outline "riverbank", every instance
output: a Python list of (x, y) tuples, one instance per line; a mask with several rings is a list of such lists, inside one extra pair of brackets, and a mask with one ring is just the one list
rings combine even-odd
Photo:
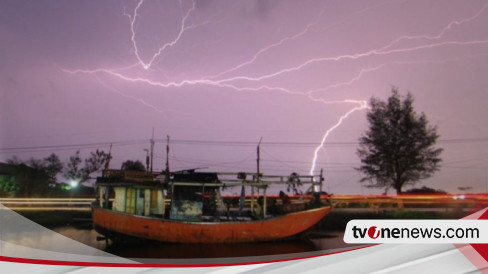
[(28, 210), (15, 210), (15, 212), (29, 219), (38, 224), (48, 228), (54, 228), (68, 226), (85, 226), (89, 224), (91, 227), (91, 211), (80, 211), (58, 210), (38, 210), (34, 211)]

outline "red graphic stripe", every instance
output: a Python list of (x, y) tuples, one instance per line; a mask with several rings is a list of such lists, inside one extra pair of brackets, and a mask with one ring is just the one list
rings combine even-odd
[(162, 268), (166, 268), (173, 267), (177, 268), (186, 267), (214, 267), (231, 266), (248, 265), (257, 264), (272, 263), (305, 259), (313, 258), (330, 255), (343, 253), (351, 251), (358, 250), (378, 245), (376, 244), (347, 250), (330, 253), (311, 256), (287, 259), (278, 260), (272, 261), (250, 262), (239, 263), (217, 264), (155, 264), (133, 263), (114, 263), (92, 262), (64, 261), (23, 258), (10, 257), (6, 256), (0, 256), (0, 261), (18, 263), (32, 264), (51, 265), (73, 266), (94, 267), (119, 267)]

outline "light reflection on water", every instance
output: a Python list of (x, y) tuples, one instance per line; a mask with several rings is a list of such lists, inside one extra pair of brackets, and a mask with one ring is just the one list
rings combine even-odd
[(348, 247), (352, 247), (352, 245), (345, 244), (343, 240), (344, 232), (326, 232), (322, 237), (308, 240), (282, 241), (278, 242), (252, 243), (226, 244), (181, 244), (163, 243), (132, 245), (124, 245), (108, 243), (104, 241), (97, 241), (97, 236), (102, 236), (92, 229), (83, 229), (70, 226), (66, 226), (52, 229), (54, 231), (82, 243), (118, 256), (130, 258), (217, 258), (260, 256), (284, 254), (300, 253), (333, 249)]

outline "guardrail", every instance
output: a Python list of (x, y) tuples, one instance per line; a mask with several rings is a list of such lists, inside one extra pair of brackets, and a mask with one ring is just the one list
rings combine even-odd
[(5, 207), (0, 207), (0, 211), (6, 207), (12, 210), (18, 210), (39, 211), (44, 210), (49, 211), (53, 210), (76, 211), (91, 211), (91, 204), (94, 200), (94, 198), (0, 198), (0, 204)]
[[(476, 204), (486, 204), (488, 207), (488, 195), (476, 194), (463, 194), (459, 195), (405, 195), (395, 196), (373, 195), (334, 195), (329, 198), (333, 203), (337, 204), (337, 208), (364, 209), (381, 209), (394, 210), (409, 209), (414, 210), (420, 208), (450, 208), (471, 207)], [(81, 198), (72, 197), (68, 198), (0, 198), (0, 204), (13, 210), (54, 210), (91, 211), (91, 205), (95, 200), (95, 198)], [(223, 195), (224, 199), (234, 198), (239, 200), (239, 196), (227, 196)], [(291, 196), (292, 201), (297, 201), (300, 196)], [(172, 199), (165, 198), (165, 202), (169, 205)], [(246, 204), (250, 204), (250, 197), (246, 197)], [(270, 198), (275, 198), (280, 202), (279, 197), (270, 195)], [(4, 208), (0, 205), (0, 210)], [(324, 194), (322, 197), (327, 198)]]

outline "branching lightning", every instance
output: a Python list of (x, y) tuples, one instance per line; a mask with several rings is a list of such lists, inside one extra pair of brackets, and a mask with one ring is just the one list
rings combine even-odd
[(160, 109), (153, 105), (148, 103), (144, 100), (140, 98), (126, 94), (110, 86), (105, 83), (99, 78), (97, 77), (99, 83), (103, 86), (107, 88), (107, 89), (120, 95), (123, 97), (128, 98), (132, 100), (136, 101), (144, 105), (145, 106), (150, 108), (159, 113), (164, 115), (165, 113)]
[(312, 166), (311, 166), (309, 174), (311, 175), (315, 174), (316, 162), (318, 158), (318, 153), (324, 146), (327, 139), (331, 132), (341, 125), (344, 120), (350, 115), (355, 112), (361, 110), (368, 108), (367, 102), (363, 101), (362, 101), (358, 107), (355, 107), (347, 112), (342, 116), (340, 118), (337, 123), (327, 130), (323, 136), (321, 140), (320, 144), (314, 151), (314, 155), (312, 161)]
[[(318, 57), (303, 61), (298, 65), (282, 68), (270, 73), (252, 77), (247, 75), (230, 76), (226, 78), (222, 77), (237, 71), (246, 66), (250, 66), (265, 53), (283, 45), (289, 41), (296, 40), (310, 32), (311, 28), (317, 25), (318, 19), (324, 14), (323, 9), (314, 21), (307, 25), (299, 32), (283, 38), (278, 41), (265, 46), (260, 49), (248, 60), (211, 76), (206, 76), (196, 79), (186, 79), (178, 81), (168, 81), (164, 82), (142, 77), (132, 77), (127, 75), (119, 69), (107, 69), (101, 68), (90, 70), (84, 70), (80, 69), (72, 70), (63, 69), (64, 72), (72, 74), (106, 74), (124, 81), (136, 83), (141, 83), (162, 88), (177, 88), (192, 85), (205, 85), (242, 92), (255, 92), (265, 90), (277, 91), (292, 95), (304, 96), (314, 102), (325, 104), (351, 104), (355, 106), (341, 116), (338, 121), (323, 134), (320, 144), (315, 148), (311, 162), (310, 175), (315, 172), (319, 152), (325, 145), (327, 139), (334, 130), (340, 126), (351, 114), (368, 108), (367, 102), (363, 100), (346, 99), (342, 100), (327, 100), (313, 96), (319, 93), (332, 89), (350, 85), (360, 80), (365, 74), (382, 69), (389, 64), (407, 64), (426, 61), (391, 62), (382, 64), (369, 68), (362, 68), (354, 77), (349, 80), (332, 84), (323, 88), (311, 90), (294, 90), (281, 86), (272, 86), (263, 82), (267, 80), (301, 70), (314, 64), (320, 64), (330, 62), (338, 62), (344, 60), (357, 60), (371, 57), (393, 55), (427, 50), (435, 48), (451, 46), (471, 46), (488, 44), (488, 40), (478, 40), (460, 41), (456, 40), (438, 41), (452, 28), (476, 20), (488, 7), (487, 2), (480, 10), (470, 17), (449, 22), (435, 35), (401, 36), (378, 48), (358, 53), (324, 57)], [(146, 70), (150, 69), (156, 60), (169, 48), (176, 46), (186, 31), (209, 23), (209, 20), (189, 27), (187, 21), (196, 8), (196, 4), (192, 1), (192, 6), (187, 10), (182, 12), (179, 32), (174, 39), (161, 45), (148, 61), (144, 61), (137, 46), (135, 25), (139, 15), (140, 9), (145, 0), (139, 0), (132, 14), (125, 14), (129, 19), (131, 39), (133, 50), (137, 63), (123, 69), (129, 69), (139, 65)], [(416, 46), (392, 48), (403, 40), (427, 40), (428, 42)], [(131, 100), (136, 100), (162, 114), (160, 109), (138, 98), (130, 96)], [(121, 95), (129, 98), (128, 95), (116, 91)], [(431, 62), (441, 62), (436, 59)], [(355, 13), (364, 12), (366, 9)], [(105, 87), (110, 88), (101, 82)]]
[[(133, 15), (127, 14), (130, 23), (131, 39), (134, 50), (134, 53), (140, 65), (145, 69), (149, 69), (152, 65), (155, 60), (168, 48), (174, 46), (181, 38), (186, 30), (198, 27), (204, 25), (208, 23), (207, 21), (196, 25), (188, 26), (187, 27), (186, 23), (191, 13), (195, 10), (196, 2), (193, 2), (191, 7), (186, 13), (183, 17), (181, 22), (180, 29), (176, 37), (171, 41), (163, 44), (153, 55), (147, 62), (143, 61), (138, 49), (136, 39), (135, 23), (138, 16), (138, 11), (143, 4), (144, 0), (140, 0), (134, 10)], [(181, 7), (181, 1), (180, 4)]]
[(406, 36), (402, 36), (394, 40), (386, 46), (382, 47), (379, 51), (383, 51), (389, 48), (390, 48), (401, 41), (406, 40), (425, 39), (430, 40), (434, 40), (442, 38), (445, 34), (445, 33), (451, 29), (455, 26), (458, 26), (463, 24), (474, 20), (480, 16), (488, 7), (488, 2), (483, 5), (483, 6), (477, 13), (470, 17), (459, 20), (456, 20), (452, 21), (444, 27), (441, 30), (437, 35), (430, 36), (428, 35)]
[(252, 58), (246, 61), (231, 68), (221, 72), (215, 75), (211, 76), (204, 77), (204, 79), (214, 79), (232, 72), (249, 65), (253, 63), (264, 53), (269, 51), (274, 48), (284, 45), (286, 42), (298, 39), (299, 37), (303, 36), (309, 32), (311, 28), (315, 26), (318, 22), (319, 18), (324, 14), (325, 10), (324, 8), (312, 23), (308, 24), (304, 29), (297, 33), (293, 35), (289, 36), (283, 38), (279, 41), (266, 46), (257, 51), (252, 57)]
[(345, 59), (351, 59), (351, 60), (363, 58), (375, 55), (388, 55), (398, 53), (403, 53), (435, 48), (443, 46), (452, 45), (471, 45), (488, 44), (488, 40), (476, 40), (472, 41), (447, 41), (436, 43), (412, 47), (390, 50), (386, 51), (372, 50), (363, 53), (353, 54), (347, 54), (331, 57), (314, 58), (306, 61), (296, 66), (279, 70), (279, 71), (257, 77), (241, 76), (232, 77), (224, 80), (220, 80), (217, 82), (229, 82), (241, 80), (257, 82), (272, 78), (288, 73), (294, 72), (302, 69), (314, 63), (334, 61), (339, 61)]

